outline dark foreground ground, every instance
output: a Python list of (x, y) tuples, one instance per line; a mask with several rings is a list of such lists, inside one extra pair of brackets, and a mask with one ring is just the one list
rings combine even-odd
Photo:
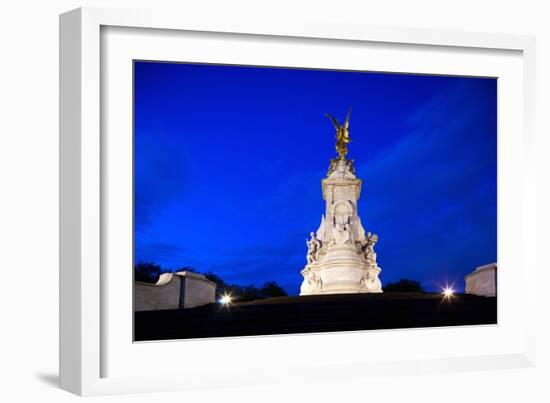
[(438, 294), (404, 293), (386, 293), (382, 294), (361, 294), (271, 298), (249, 302), (237, 303), (227, 306), (213, 304), (191, 309), (142, 312), (135, 313), (134, 329), (135, 341), (178, 339), (210, 337), (278, 334), (362, 330), (486, 324), (496, 324), (497, 318), (496, 298), (490, 298), (459, 294), (447, 299)]

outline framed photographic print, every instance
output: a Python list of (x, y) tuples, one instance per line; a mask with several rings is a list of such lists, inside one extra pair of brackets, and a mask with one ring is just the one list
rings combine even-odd
[[(497, 186), (497, 78), (449, 76), (148, 61), (135, 60), (134, 65), (134, 341), (434, 326), (496, 324)], [(346, 102), (354, 106), (343, 119), (319, 112), (327, 108), (345, 111)]]
[[(254, 22), (231, 25), (135, 11), (80, 9), (61, 15), (61, 214), (60, 377), (62, 387), (78, 394), (101, 394), (264, 382), (283, 368), (288, 380), (296, 373), (318, 379), (345, 373), (404, 372), (527, 366), (533, 358), (532, 327), (528, 280), (535, 269), (526, 236), (536, 220), (528, 207), (533, 201), (529, 137), (532, 129), (533, 39), (522, 36), (371, 28), (321, 24), (282, 25)], [(233, 363), (237, 370), (230, 376), (212, 366), (212, 357)], [(247, 377), (239, 376), (238, 367), (247, 368)]]

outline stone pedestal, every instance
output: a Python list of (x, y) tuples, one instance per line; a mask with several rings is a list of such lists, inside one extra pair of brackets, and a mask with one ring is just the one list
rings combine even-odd
[(376, 263), (376, 254), (374, 250), (374, 246), (378, 239), (376, 235), (365, 231), (357, 211), (357, 203), (361, 190), (361, 180), (355, 177), (353, 161), (342, 158), (332, 160), (328, 175), (322, 182), (323, 197), (326, 202), (326, 210), (321, 219), (321, 223), (316, 233), (311, 232), (308, 242), (307, 264), (301, 272), (304, 278), (301, 288), (301, 295), (378, 292), (382, 292), (381, 284), (378, 277), (381, 270)]

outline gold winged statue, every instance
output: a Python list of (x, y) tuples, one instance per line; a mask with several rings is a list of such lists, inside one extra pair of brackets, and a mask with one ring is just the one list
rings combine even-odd
[(347, 116), (342, 126), (336, 118), (326, 112), (326, 116), (330, 119), (334, 126), (336, 130), (336, 150), (338, 154), (340, 159), (345, 160), (348, 152), (347, 146), (351, 141), (349, 130), (349, 123), (351, 111), (351, 107), (348, 111)]

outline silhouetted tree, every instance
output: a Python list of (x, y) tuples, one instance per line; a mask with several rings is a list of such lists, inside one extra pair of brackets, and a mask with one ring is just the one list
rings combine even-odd
[(260, 293), (264, 298), (277, 297), (286, 296), (288, 295), (286, 291), (275, 281), (268, 281), (259, 289)]
[(208, 272), (204, 274), (207, 279), (216, 283), (216, 294), (217, 298), (219, 298), (225, 294), (227, 294), (231, 293), (232, 289), (232, 287), (225, 282), (222, 278), (215, 274), (211, 272)]
[(150, 262), (138, 262), (134, 267), (134, 279), (135, 281), (152, 283), (156, 283), (160, 275), (163, 271), (160, 265)]
[(412, 280), (406, 279), (401, 279), (396, 283), (389, 283), (383, 287), (384, 292), (425, 292), (419, 281)]
[(233, 292), (237, 301), (250, 301), (263, 298), (261, 293), (259, 289), (253, 285), (249, 285), (242, 287), (238, 287), (233, 290)]
[(212, 272), (208, 272), (204, 274), (206, 278), (217, 284), (216, 292), (217, 298), (221, 298), (224, 295), (228, 294), (233, 296), (234, 300), (242, 302), (265, 298), (284, 296), (288, 295), (286, 291), (275, 281), (268, 281), (260, 288), (253, 285), (242, 286), (235, 284), (226, 283), (221, 277)]

